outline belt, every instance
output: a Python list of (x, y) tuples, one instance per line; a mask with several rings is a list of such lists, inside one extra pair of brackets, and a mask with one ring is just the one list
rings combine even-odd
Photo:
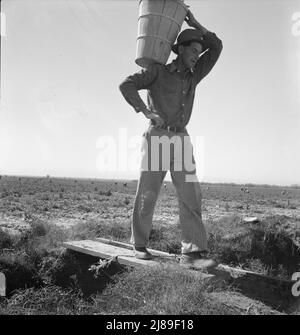
[(175, 126), (163, 125), (159, 127), (160, 126), (156, 126), (151, 122), (152, 125), (155, 126), (156, 129), (169, 130), (167, 131), (178, 132), (185, 132), (187, 128), (179, 126)]

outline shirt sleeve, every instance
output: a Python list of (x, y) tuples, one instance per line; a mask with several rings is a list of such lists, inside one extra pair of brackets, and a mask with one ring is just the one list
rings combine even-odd
[(217, 36), (215, 33), (208, 31), (203, 35), (203, 39), (204, 43), (208, 46), (208, 50), (200, 57), (196, 64), (195, 69), (196, 80), (197, 84), (209, 73), (216, 63), (220, 55), (223, 48), (222, 42)]
[(127, 77), (120, 85), (119, 88), (126, 101), (134, 108), (137, 113), (143, 111), (147, 109), (147, 107), (139, 95), (138, 91), (142, 89), (147, 89), (154, 83), (158, 76), (158, 68), (155, 64), (146, 69), (143, 69), (137, 73)]

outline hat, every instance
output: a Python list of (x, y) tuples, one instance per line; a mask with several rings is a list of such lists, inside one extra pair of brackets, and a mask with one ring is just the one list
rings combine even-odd
[(177, 54), (178, 54), (178, 49), (179, 45), (185, 42), (190, 41), (195, 41), (200, 43), (203, 47), (203, 52), (208, 49), (208, 46), (204, 40), (202, 35), (199, 30), (193, 29), (186, 29), (180, 33), (177, 39), (177, 43), (172, 46), (172, 51)]

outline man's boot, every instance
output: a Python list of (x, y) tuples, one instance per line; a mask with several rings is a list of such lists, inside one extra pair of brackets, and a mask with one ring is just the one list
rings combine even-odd
[(204, 258), (201, 252), (197, 251), (196, 252), (184, 253), (182, 253), (180, 260), (180, 266), (181, 266), (185, 268), (195, 268), (201, 270), (207, 270), (215, 268), (218, 264), (212, 259)]
[(148, 260), (152, 259), (152, 254), (145, 248), (147, 247), (137, 247), (133, 246), (134, 254), (137, 259)]

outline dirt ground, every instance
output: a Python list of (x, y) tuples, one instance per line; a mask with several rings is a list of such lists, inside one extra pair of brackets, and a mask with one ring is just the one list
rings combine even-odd
[[(0, 228), (12, 234), (18, 234), (28, 228), (33, 220), (40, 219), (45, 222), (68, 228), (80, 223), (96, 220), (129, 228), (132, 214), (134, 198), (138, 181), (54, 178), (48, 177), (44, 178), (1, 176), (0, 183)], [(261, 222), (271, 216), (279, 216), (285, 219), (281, 228), (293, 239), (293, 243), (300, 248), (300, 187), (283, 187), (263, 185), (206, 184), (201, 183), (202, 199), (202, 214), (205, 225), (220, 225), (220, 229), (228, 218), (239, 217), (242, 225), (245, 217), (256, 217)], [(153, 224), (157, 227), (168, 227), (178, 225), (178, 211), (176, 191), (172, 183), (166, 182), (161, 189), (155, 210)], [(270, 295), (263, 286), (253, 294), (253, 290), (249, 290), (249, 277), (246, 281), (241, 279), (239, 285), (243, 293), (246, 309), (245, 314), (249, 312), (248, 307), (252, 305), (259, 310), (262, 302), (274, 310), (277, 304), (278, 294)], [(231, 238), (232, 232), (226, 227), (224, 238)], [(271, 289), (275, 292), (279, 288), (275, 287)], [(258, 291), (263, 296), (257, 296)], [(250, 284), (252, 288), (258, 286)], [(221, 293), (220, 300), (224, 300)], [(260, 302), (255, 302), (258, 297)]]

